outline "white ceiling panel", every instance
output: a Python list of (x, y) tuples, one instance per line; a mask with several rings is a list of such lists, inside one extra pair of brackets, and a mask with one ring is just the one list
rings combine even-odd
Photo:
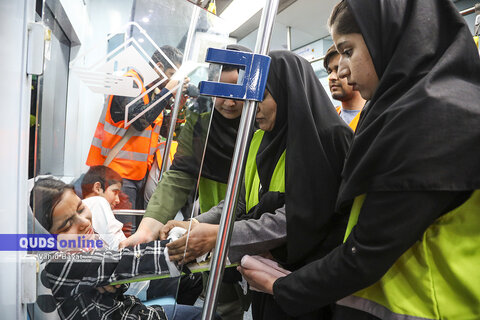
[[(287, 26), (291, 26), (292, 49), (298, 48), (328, 35), (327, 22), (331, 11), (338, 0), (297, 0), (280, 12), (277, 16), (271, 40), (271, 49), (287, 49)], [(260, 19), (260, 11), (241, 27), (232, 33), (231, 36), (236, 37), (241, 43), (253, 48), (255, 44), (256, 35)]]

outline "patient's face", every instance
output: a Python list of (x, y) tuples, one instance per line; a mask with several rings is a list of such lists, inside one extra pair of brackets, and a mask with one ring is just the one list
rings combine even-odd
[(78, 234), (93, 235), (94, 231), (92, 225), (92, 215), (90, 210), (83, 203), (79, 197), (70, 189), (66, 189), (59, 202), (54, 208), (52, 216), (53, 221), (52, 226), (49, 232), (53, 234)]

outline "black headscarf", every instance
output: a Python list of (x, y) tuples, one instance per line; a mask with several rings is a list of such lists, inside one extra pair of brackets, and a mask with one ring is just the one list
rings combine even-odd
[(333, 214), (344, 159), (353, 133), (338, 115), (308, 61), (289, 51), (273, 51), (268, 55), (272, 58), (267, 83), (267, 88), (277, 104), (276, 121), (273, 130), (265, 133), (256, 157), (257, 168), (264, 193), (260, 193), (260, 204), (270, 196), (271, 192), (267, 192), (271, 177), (280, 156), (286, 148), (285, 179), (285, 201), (287, 221), (287, 240), (286, 261), (281, 261), (287, 266), (300, 265), (320, 247), (328, 232), (328, 225)]
[[(213, 110), (213, 116), (210, 112), (198, 115), (192, 115), (190, 122), (194, 120), (193, 132), (189, 132), (181, 133), (179, 139), (179, 147), (172, 163), (171, 169), (187, 172), (197, 177), (200, 166), (204, 149), (205, 143), (207, 143), (201, 176), (222, 183), (227, 183), (230, 168), (237, 135), (238, 128), (240, 121), (240, 117), (233, 119), (228, 119), (224, 117), (213, 107), (212, 98), (204, 96), (200, 96), (197, 101), (202, 104), (209, 104)], [(249, 48), (236, 44), (227, 45), (227, 49), (247, 52), (251, 52)], [(207, 142), (206, 136), (210, 124), (210, 130)], [(211, 125), (210, 122), (210, 116), (212, 116)], [(209, 79), (214, 81), (217, 79)]]
[(466, 191), (480, 188), (480, 60), (467, 25), (450, 0), (346, 0), (360, 28), (373, 61), (379, 80), (379, 85), (369, 104), (362, 113), (353, 143), (346, 161), (337, 205), (342, 206), (350, 202), (355, 196), (372, 191), (433, 190)]

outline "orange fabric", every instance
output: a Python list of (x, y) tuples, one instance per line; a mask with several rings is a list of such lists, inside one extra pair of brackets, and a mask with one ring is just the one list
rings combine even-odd
[[(160, 114), (152, 125), (148, 126), (144, 131), (134, 134), (121, 149), (121, 150), (108, 166), (119, 173), (124, 178), (135, 180), (142, 180), (153, 163), (154, 158), (154, 154), (159, 144), (159, 132), (164, 116)], [(122, 138), (129, 127), (124, 128), (124, 121), (114, 122), (111, 117), (110, 110), (113, 96), (109, 96), (107, 107), (98, 123), (86, 162), (88, 166), (102, 165), (107, 157), (108, 153)], [(146, 90), (140, 77), (135, 71), (131, 70), (124, 75), (134, 77), (142, 89), (143, 94)], [(144, 95), (142, 100), (146, 106), (150, 101), (148, 95)], [(110, 130), (104, 129), (107, 124)]]
[[(355, 132), (358, 124), (361, 112), (361, 110), (352, 120), (349, 124), (349, 127)], [(341, 114), (341, 106), (337, 106), (339, 107), (336, 107), (336, 110), (339, 115)]]
[(358, 124), (361, 112), (361, 110), (352, 120), (349, 124), (350, 128), (355, 132)]

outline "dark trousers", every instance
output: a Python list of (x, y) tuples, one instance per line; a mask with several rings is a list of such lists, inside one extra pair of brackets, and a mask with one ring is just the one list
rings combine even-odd
[(124, 178), (123, 181), (122, 190), (128, 197), (128, 199), (131, 204), (131, 209), (144, 209), (143, 204), (144, 199), (143, 195), (146, 178), (145, 177), (141, 180), (132, 180)]
[(200, 273), (193, 274), (185, 275), (180, 277), (160, 279), (151, 281), (148, 289), (147, 290), (147, 298), (148, 300), (160, 297), (169, 296), (176, 298), (176, 303), (184, 305), (193, 305), (201, 293), (203, 288), (202, 283), (202, 277)]
[(315, 320), (332, 320), (332, 310), (333, 306), (330, 305), (317, 310), (315, 312), (303, 315), (299, 317), (293, 317), (284, 312), (279, 305), (275, 301), (273, 296), (269, 294), (252, 291), (252, 316), (254, 320)]

